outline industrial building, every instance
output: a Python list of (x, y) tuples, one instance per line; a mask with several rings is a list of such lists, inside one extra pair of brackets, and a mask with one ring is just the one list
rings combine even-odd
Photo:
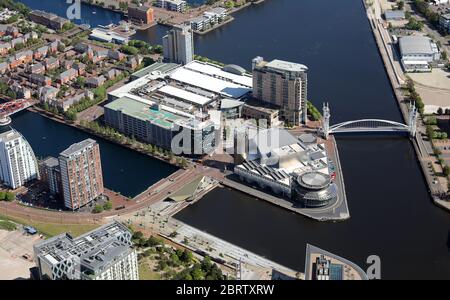
[(274, 60), (270, 62), (264, 61), (263, 57), (257, 57), (252, 60), (253, 80), (253, 96), (260, 101), (278, 106), (280, 110), (280, 118), (290, 124), (296, 126), (307, 123), (307, 68), (305, 65), (278, 60)]
[(0, 133), (0, 179), (4, 184), (12, 189), (15, 189), (32, 180), (39, 178), (39, 172), (37, 160), (30, 145), (24, 137), (17, 131), (9, 127), (5, 132)]
[(194, 53), (194, 46), (193, 33), (190, 25), (174, 25), (172, 29), (167, 32), (167, 35), (163, 37), (163, 53), (164, 59), (170, 62), (181, 64), (185, 65), (193, 61)]
[(122, 224), (117, 222), (113, 222), (97, 229), (75, 238), (66, 233), (41, 241), (34, 245), (34, 256), (40, 279), (49, 280), (62, 280), (66, 279), (79, 280), (139, 280), (137, 256), (135, 249), (132, 248), (132, 235), (128, 228)]
[(240, 126), (235, 133), (235, 163), (234, 172), (240, 179), (252, 185), (256, 185), (263, 189), (289, 199), (305, 207), (321, 207), (337, 201), (337, 186), (333, 183), (326, 151), (324, 145), (317, 142), (316, 137), (311, 134), (303, 134), (296, 138), (285, 130), (280, 128), (260, 129), (250, 126)]
[(415, 35), (410, 36), (399, 37), (399, 46), (401, 57), (401, 61), (404, 68), (406, 72), (427, 72), (431, 71), (431, 63), (435, 61), (440, 59), (440, 54), (439, 50), (437, 46), (430, 38), (423, 36)]

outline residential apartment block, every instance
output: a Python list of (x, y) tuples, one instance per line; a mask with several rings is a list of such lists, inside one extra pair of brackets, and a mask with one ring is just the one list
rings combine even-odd
[(66, 208), (73, 210), (79, 209), (89, 203), (104, 193), (103, 180), (99, 144), (94, 140), (90, 139), (85, 140), (72, 145), (59, 154), (59, 161), (64, 202)]
[(11, 128), (10, 129), (0, 134), (0, 179), (4, 184), (13, 189), (15, 189), (30, 181), (39, 177), (39, 173), (37, 160), (30, 145), (24, 137), (17, 131)]
[(61, 234), (51, 238), (41, 241), (34, 245), (34, 253), (36, 266), (38, 270), (40, 279), (55, 280), (62, 280), (66, 279), (79, 280), (139, 280), (137, 256), (136, 251), (132, 246), (132, 235), (128, 228), (119, 222), (115, 221), (78, 237), (74, 238), (68, 233)]
[(264, 61), (262, 57), (257, 57), (252, 61), (253, 77), (253, 96), (260, 101), (278, 106), (280, 109), (280, 118), (291, 124), (296, 126), (302, 124), (306, 124), (307, 120), (307, 73), (308, 68), (304, 65), (295, 63), (278, 60), (274, 60), (270, 62)]

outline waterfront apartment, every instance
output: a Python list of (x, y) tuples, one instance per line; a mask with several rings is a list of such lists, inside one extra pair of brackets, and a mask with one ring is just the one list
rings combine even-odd
[(423, 36), (415, 35), (410, 36), (399, 37), (399, 46), (401, 57), (402, 66), (403, 66), (406, 72), (431, 72), (431, 64), (435, 61), (440, 59), (440, 54), (439, 50), (437, 46), (430, 38)]
[(203, 15), (195, 18), (191, 20), (190, 25), (191, 23), (191, 28), (196, 31), (202, 31), (208, 27), (206, 26), (212, 26), (223, 21), (227, 16), (227, 11), (226, 9), (221, 7), (217, 7), (203, 13)]
[(187, 5), (186, 1), (182, 0), (156, 0), (156, 2), (154, 4), (155, 6), (167, 9), (172, 11), (183, 12), (186, 10)]
[(17, 131), (11, 128), (10, 129), (0, 134), (0, 180), (7, 186), (13, 189), (17, 188), (32, 180), (39, 178), (38, 162), (30, 145), (24, 137)]
[(62, 280), (66, 279), (79, 280), (139, 280), (137, 256), (136, 250), (132, 246), (132, 234), (127, 227), (115, 221), (75, 238), (68, 233), (64, 233), (48, 239), (41, 241), (34, 245), (34, 254), (36, 266), (38, 270), (39, 279), (48, 280)]
[(301, 124), (306, 124), (307, 120), (307, 72), (308, 68), (304, 65), (295, 63), (278, 60), (274, 60), (270, 62), (264, 61), (263, 57), (257, 57), (252, 61), (253, 79), (253, 96), (260, 101), (278, 106), (280, 109), (280, 118), (292, 125), (297, 126)]
[(193, 61), (194, 53), (194, 46), (193, 33), (191, 27), (188, 25), (175, 25), (172, 29), (168, 31), (166, 36), (163, 37), (163, 53), (164, 59), (170, 62), (175, 63), (181, 64), (185, 65)]
[(94, 140), (90, 139), (85, 140), (72, 145), (68, 148), (60, 153), (59, 161), (64, 202), (65, 207), (71, 210), (76, 210), (88, 204), (104, 193), (102, 170), (100, 156), (100, 151), (98, 143)]

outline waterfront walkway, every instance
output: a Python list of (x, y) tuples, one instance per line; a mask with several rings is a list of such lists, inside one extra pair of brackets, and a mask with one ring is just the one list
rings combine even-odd
[[(375, 40), (379, 49), (384, 65), (400, 109), (405, 122), (409, 122), (409, 115), (408, 111), (409, 102), (402, 93), (402, 86), (404, 74), (396, 69), (394, 61), (393, 52), (388, 50), (392, 48), (384, 36), (386, 35), (385, 30), (382, 25), (381, 14), (381, 9), (378, 0), (374, 2), (374, 12), (367, 6), (366, 2), (362, 0), (365, 7)], [(412, 143), (417, 155), (417, 158), (421, 166), (433, 200), (436, 204), (439, 199), (437, 195), (447, 192), (440, 184), (436, 184), (435, 175), (433, 171), (427, 165), (435, 160), (432, 152), (430, 153), (431, 146), (429, 141), (426, 140), (422, 137), (426, 136), (426, 128), (421, 120), (418, 124), (417, 133)]]

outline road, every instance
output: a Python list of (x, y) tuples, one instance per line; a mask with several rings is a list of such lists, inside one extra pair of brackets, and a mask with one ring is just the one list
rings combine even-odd
[[(194, 167), (186, 170), (182, 169), (161, 180), (139, 195), (134, 198), (134, 203), (119, 211), (111, 211), (95, 214), (84, 212), (61, 212), (35, 208), (22, 205), (16, 202), (0, 202), (0, 214), (8, 216), (13, 216), (36, 222), (40, 222), (68, 224), (100, 224), (107, 218), (115, 216), (134, 212), (163, 200), (171, 193), (178, 190), (185, 185), (192, 181), (198, 175), (203, 173), (204, 167)], [(157, 190), (161, 184), (164, 188)], [(205, 173), (211, 173), (206, 171)]]

